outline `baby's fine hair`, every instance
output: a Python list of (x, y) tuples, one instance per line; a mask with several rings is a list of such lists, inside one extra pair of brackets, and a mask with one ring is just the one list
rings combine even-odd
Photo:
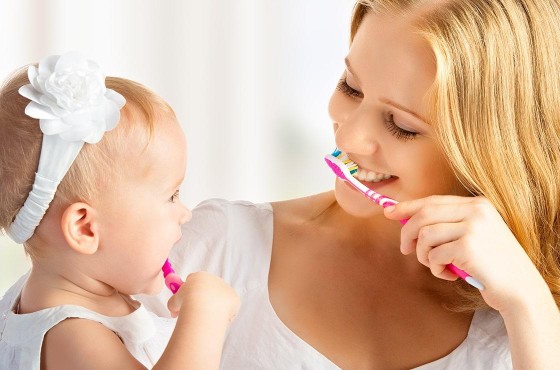
[[(353, 15), (351, 38), (356, 34), (363, 19), (369, 13), (398, 15), (407, 20), (432, 49), (437, 69), (435, 80), (426, 97), (429, 123), (433, 125), (440, 144), (459, 180), (472, 194), (486, 197), (497, 209), (519, 242), (547, 282), (558, 304), (560, 300), (560, 55), (560, 6), (558, 0), (365, 0), (357, 2)], [(457, 284), (466, 300), (463, 307), (471, 309), (485, 305), (483, 299), (466, 284)]]
[[(139, 135), (146, 138), (145, 145), (148, 143), (159, 114), (174, 114), (173, 110), (164, 100), (141, 84), (122, 78), (106, 77), (106, 87), (120, 93), (127, 101), (121, 112), (120, 120), (116, 128), (106, 133), (100, 142), (93, 144), (85, 144), (57, 189), (52, 205), (92, 200), (102, 191), (126, 164), (119, 162), (122, 152), (126, 148), (125, 141), (137, 139)], [(18, 93), (19, 88), (29, 83), (26, 66), (14, 72), (3, 85), (0, 92), (0, 230), (6, 231), (23, 205), (32, 187), (37, 169), (43, 135), (39, 126), (39, 120), (25, 115), (25, 107), (30, 101)]]

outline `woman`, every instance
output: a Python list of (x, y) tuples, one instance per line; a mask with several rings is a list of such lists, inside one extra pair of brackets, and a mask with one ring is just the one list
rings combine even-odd
[[(359, 1), (353, 14), (350, 51), (346, 60), (347, 67), (329, 105), (337, 147), (361, 167), (358, 176), (371, 189), (402, 202), (393, 209), (382, 209), (338, 179), (334, 191), (289, 201), (259, 205), (243, 202), (207, 201), (194, 210), (193, 221), (184, 227), (182, 241), (175, 246), (170, 259), (182, 275), (202, 269), (218, 274), (238, 290), (243, 304), (224, 346), (223, 369), (455, 369), (560, 368), (560, 316), (557, 305), (560, 300), (560, 197), (560, 178), (555, 174), (560, 165), (560, 57), (556, 52), (560, 44), (560, 6), (558, 2), (498, 0), (424, 1)], [(471, 274), (486, 287), (482, 292), (457, 279), (445, 266), (451, 263)], [(164, 311), (163, 305), (151, 301), (154, 310)], [(403, 228), (398, 220), (409, 219)]]

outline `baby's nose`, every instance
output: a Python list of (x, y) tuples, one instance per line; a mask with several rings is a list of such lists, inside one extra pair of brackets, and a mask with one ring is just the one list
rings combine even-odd
[(188, 222), (192, 219), (192, 211), (186, 207), (183, 207), (183, 211), (181, 215), (180, 222), (180, 224), (184, 224)]

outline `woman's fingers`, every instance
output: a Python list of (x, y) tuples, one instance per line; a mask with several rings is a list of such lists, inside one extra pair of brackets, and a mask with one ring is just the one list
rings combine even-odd
[[(442, 228), (437, 228), (437, 231), (430, 227), (434, 225), (458, 223), (464, 221), (468, 214), (468, 210), (465, 206), (461, 206), (455, 203), (450, 204), (430, 204), (425, 206), (412, 215), (402, 229), (401, 234), (401, 252), (405, 254), (411, 253), (416, 248), (417, 240), (423, 237), (436, 238), (440, 232), (444, 238), (442, 242), (450, 241), (449, 239), (445, 239), (449, 233)], [(451, 233), (456, 233), (457, 229), (453, 229)]]
[(460, 238), (464, 233), (464, 223), (439, 223), (422, 227), (419, 231), (415, 246), (417, 257), (420, 263), (424, 264), (425, 266), (430, 267), (431, 262), (429, 255), (433, 249), (440, 246), (454, 241)]
[(460, 205), (472, 202), (473, 197), (466, 197), (447, 195), (434, 195), (436, 196), (431, 196), (414, 200), (401, 202), (394, 206), (388, 207), (384, 209), (385, 215), (388, 219), (399, 220), (408, 219), (417, 213), (422, 209), (428, 206), (447, 205)]
[(461, 239), (458, 239), (438, 246), (437, 248), (432, 248), (429, 252), (427, 257), (429, 261), (431, 271), (434, 276), (448, 280), (456, 280), (457, 276), (447, 268), (447, 265), (452, 264), (459, 268), (462, 264), (459, 260), (459, 258), (464, 259), (465, 252), (465, 246)]
[(457, 280), (457, 275), (448, 269), (447, 265), (464, 254), (462, 239), (472, 231), (472, 222), (473, 215), (478, 214), (480, 205), (484, 203), (484, 199), (477, 197), (439, 196), (432, 196), (426, 198), (399, 203), (391, 213), (388, 209), (385, 214), (392, 219), (408, 219), (401, 232), (401, 252), (406, 255), (416, 251), (418, 261), (429, 268), (434, 276), (447, 280)]

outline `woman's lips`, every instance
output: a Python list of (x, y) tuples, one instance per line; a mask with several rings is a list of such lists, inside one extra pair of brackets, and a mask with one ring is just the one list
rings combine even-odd
[[(356, 178), (354, 178), (368, 188), (375, 191), (375, 192), (380, 193), (383, 195), (387, 196), (387, 194), (383, 194), (380, 190), (392, 184), (399, 179), (399, 178), (395, 176), (391, 176), (390, 178), (382, 180), (378, 182), (374, 182), (362, 181)], [(344, 181), (346, 185), (353, 189), (355, 191), (357, 191), (351, 184)]]

